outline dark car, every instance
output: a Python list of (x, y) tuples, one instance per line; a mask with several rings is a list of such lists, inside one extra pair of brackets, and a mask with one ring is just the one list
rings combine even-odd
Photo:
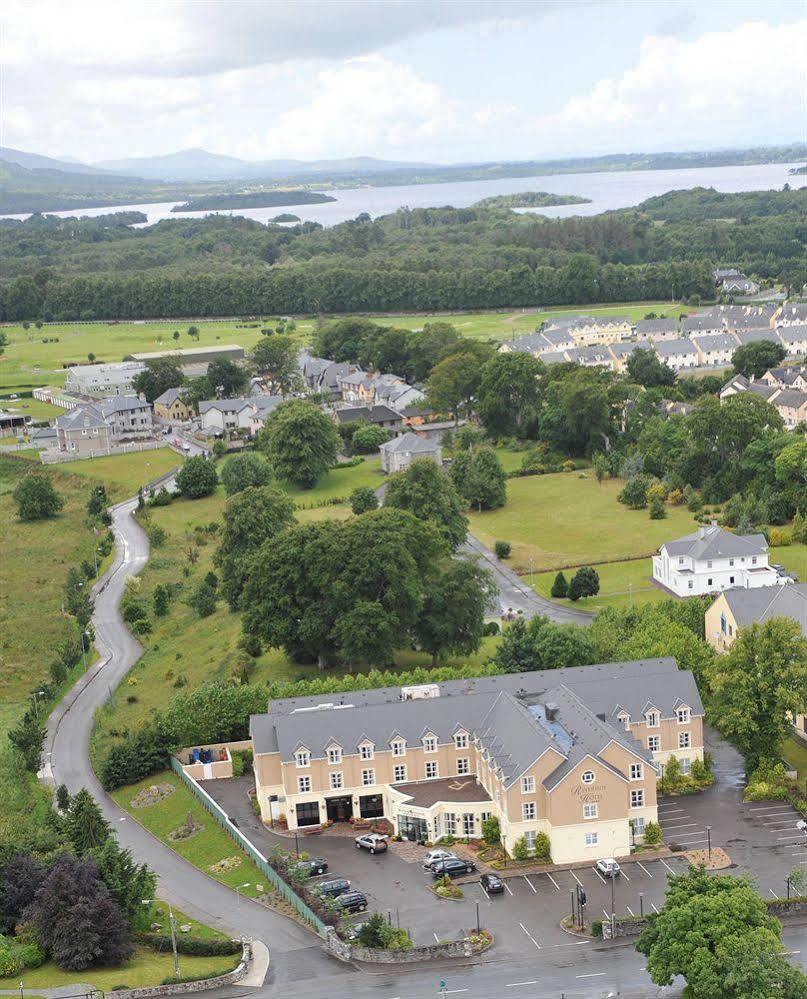
[(325, 896), (336, 897), (344, 893), (350, 888), (351, 884), (349, 880), (342, 878), (336, 878), (320, 882), (315, 889), (320, 895)]
[(495, 894), (500, 894), (504, 892), (504, 886), (503, 881), (493, 874), (486, 873), (481, 876), (480, 881), (482, 887), (488, 895)]
[(303, 871), (310, 877), (323, 874), (328, 870), (328, 863), (324, 860), (320, 858), (307, 858), (309, 859), (297, 861), (294, 866)]
[(336, 903), (343, 911), (353, 913), (366, 911), (368, 907), (368, 901), (366, 896), (361, 892), (354, 890), (341, 892), (336, 899)]
[(477, 867), (472, 862), (459, 859), (441, 861), (433, 865), (432, 870), (434, 878), (440, 878), (447, 874), (451, 878), (473, 873)]

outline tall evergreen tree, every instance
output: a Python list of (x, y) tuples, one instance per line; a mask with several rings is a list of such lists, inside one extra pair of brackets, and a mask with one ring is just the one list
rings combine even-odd
[(103, 845), (110, 837), (110, 826), (104, 818), (99, 807), (87, 789), (83, 787), (73, 798), (65, 820), (65, 828), (69, 839), (77, 855), (81, 856)]

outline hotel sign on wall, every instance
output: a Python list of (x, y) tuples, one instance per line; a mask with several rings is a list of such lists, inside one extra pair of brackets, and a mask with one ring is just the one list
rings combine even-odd
[(583, 803), (597, 803), (603, 800), (606, 790), (606, 785), (598, 783), (583, 785), (582, 784), (574, 786), (572, 790), (572, 795), (577, 798)]

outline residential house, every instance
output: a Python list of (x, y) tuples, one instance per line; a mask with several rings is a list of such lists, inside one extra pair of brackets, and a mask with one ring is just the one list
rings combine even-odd
[(656, 785), (663, 767), (674, 755), (685, 773), (703, 756), (703, 707), (693, 675), (668, 658), (557, 669), (270, 701), (267, 713), (250, 716), (257, 804), (265, 822), (284, 814), (290, 830), (355, 819), (387, 819), (403, 839), (436, 842), (444, 836), (480, 838), (486, 817), (498, 817), (504, 846), (510, 852), (522, 836), (532, 849), (540, 832), (548, 836), (554, 863), (573, 863), (628, 855), (650, 821), (657, 821)]
[(283, 400), (282, 396), (258, 396), (245, 398), (200, 401), (199, 408), (202, 431), (209, 435), (218, 436), (240, 430), (245, 431), (251, 436), (264, 426), (266, 420)]
[(759, 284), (755, 282), (742, 273), (738, 275), (724, 278), (722, 282), (722, 293), (729, 295), (733, 294), (748, 295), (755, 295), (759, 290)]
[(756, 623), (762, 623), (774, 617), (789, 617), (798, 623), (803, 635), (807, 638), (807, 583), (790, 583), (787, 585), (746, 590), (728, 590), (718, 595), (707, 610), (705, 616), (705, 639), (719, 652), (726, 651), (733, 643), (741, 629)]
[(134, 396), (119, 396), (100, 401), (97, 406), (110, 429), (112, 440), (120, 441), (153, 436), (153, 429), (152, 410), (150, 405), (145, 399)]
[(564, 352), (566, 360), (588, 367), (605, 367), (613, 370), (617, 363), (607, 344), (600, 346), (583, 346), (570, 349)]
[(203, 365), (205, 369), (211, 361), (219, 359), (227, 359), (237, 361), (245, 359), (245, 351), (243, 347), (236, 345), (214, 345), (213, 346), (186, 348), (177, 348), (151, 352), (139, 352), (128, 355), (125, 360), (138, 361), (145, 364), (152, 360), (167, 358), (175, 359), (182, 368), (188, 365)]
[(783, 305), (775, 315), (774, 319), (777, 327), (799, 326), (807, 324), (807, 302), (801, 303), (790, 303)]
[(731, 359), (734, 353), (738, 348), (738, 343), (735, 337), (729, 333), (707, 335), (693, 335), (691, 339), (698, 352), (699, 366), (727, 366), (731, 364)]
[(638, 340), (629, 342), (609, 345), (608, 349), (613, 359), (613, 369), (620, 373), (626, 369), (628, 359), (635, 351), (641, 349), (655, 352), (653, 342), (649, 340)]
[(743, 375), (736, 375), (729, 379), (723, 386), (719, 394), (720, 399), (723, 400), (733, 395), (748, 391), (750, 384), (749, 379)]
[(773, 393), (768, 400), (778, 411), (784, 422), (786, 430), (791, 430), (807, 421), (807, 392), (798, 389), (784, 388)]
[(55, 422), (59, 451), (79, 455), (90, 455), (109, 451), (112, 441), (112, 433), (100, 409), (94, 403), (77, 407), (59, 416)]
[[(542, 351), (556, 349), (543, 332), (537, 331), (529, 334), (502, 342), (498, 349), (501, 353), (523, 352), (538, 356)], [(572, 338), (562, 331), (554, 331), (560, 333), (561, 339), (569, 341), (568, 347), (575, 346)]]
[(671, 318), (657, 318), (659, 319), (641, 320), (637, 321), (635, 329), (636, 334), (639, 339), (656, 341), (661, 340), (673, 340), (678, 338), (679, 334), (678, 320)]
[(803, 357), (807, 352), (807, 323), (780, 326), (777, 330), (778, 338), (785, 347), (789, 356), (794, 357), (799, 356)]
[(121, 363), (110, 363), (83, 365), (78, 365), (68, 368), (65, 384), (65, 389), (69, 392), (82, 396), (101, 398), (133, 394), (133, 382), (136, 376), (145, 370), (146, 365), (138, 361), (125, 361)]
[(713, 522), (711, 526), (701, 526), (693, 533), (664, 544), (652, 558), (652, 576), (656, 582), (677, 596), (698, 596), (732, 588), (753, 588), (776, 585), (785, 581), (769, 564), (768, 544), (763, 534), (737, 535), (725, 530)]
[(185, 422), (191, 419), (194, 414), (193, 406), (186, 400), (184, 388), (169, 388), (154, 400), (154, 415), (162, 420), (170, 422)]
[(757, 326), (738, 329), (733, 329), (732, 332), (739, 346), (744, 346), (751, 343), (764, 342), (769, 342), (777, 344), (782, 343), (777, 331), (769, 327), (761, 327)]
[(393, 473), (406, 470), (415, 459), (425, 458), (435, 461), (438, 465), (442, 464), (441, 448), (439, 442), (413, 432), (408, 432), (385, 443), (380, 446), (382, 470), (386, 473)]
[(688, 316), (683, 317), (680, 322), (680, 331), (682, 336), (688, 338), (697, 335), (724, 333), (727, 328), (727, 324), (723, 317), (710, 314), (698, 314), (700, 315)]
[(770, 369), (758, 380), (775, 388), (795, 388), (803, 391), (807, 390), (807, 367), (801, 366), (783, 366)]
[(661, 361), (677, 372), (690, 368), (696, 368), (699, 363), (699, 355), (695, 345), (690, 339), (678, 339), (674, 340), (660, 341), (655, 343), (655, 349)]
[(543, 329), (547, 333), (551, 330), (558, 330), (570, 334), (577, 347), (602, 346), (628, 339), (633, 335), (633, 326), (629, 317), (625, 316), (605, 317), (578, 316), (567, 319), (550, 321)]
[(375, 406), (353, 406), (335, 409), (333, 415), (337, 422), (342, 425), (360, 421), (395, 432), (400, 431), (405, 423), (402, 415), (384, 404)]

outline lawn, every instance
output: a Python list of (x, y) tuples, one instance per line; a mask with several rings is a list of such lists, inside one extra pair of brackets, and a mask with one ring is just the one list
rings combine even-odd
[[(49, 962), (37, 969), (25, 971), (21, 976), (0, 980), (0, 989), (10, 989), (19, 990), (21, 977), (25, 988), (58, 988), (85, 983), (93, 988), (108, 992), (120, 987), (127, 988), (137, 988), (161, 984), (163, 980), (173, 976), (173, 957), (171, 952), (160, 953), (145, 947), (138, 946), (132, 959), (117, 968), (92, 969), (79, 972), (65, 972)], [(202, 957), (179, 955), (180, 971), (182, 976), (214, 977), (232, 970), (240, 960), (239, 955), (211, 957)]]
[(5, 412), (27, 416), (31, 417), (35, 421), (53, 420), (64, 414), (65, 410), (46, 402), (32, 398), (22, 398), (14, 400), (0, 397), (0, 408)]
[(782, 748), (782, 757), (798, 771), (798, 783), (807, 789), (807, 743), (797, 736), (791, 736), (784, 744)]
[[(265, 877), (230, 836), (203, 807), (196, 796), (186, 787), (178, 775), (169, 770), (149, 777), (136, 784), (119, 789), (111, 794), (117, 804), (130, 814), (150, 832), (186, 860), (226, 886), (239, 889), (250, 898), (267, 894), (269, 885)], [(152, 786), (170, 784), (175, 791), (155, 804), (137, 808), (130, 803), (139, 792)], [(204, 827), (189, 839), (171, 841), (169, 834), (185, 825), (189, 812), (195, 823)], [(238, 857), (239, 863), (229, 870), (217, 874), (210, 870), (211, 866), (229, 857)], [(261, 885), (265, 891), (258, 891), (255, 885)]]
[(591, 471), (574, 472), (509, 479), (507, 483), (507, 504), (499, 510), (469, 514), (470, 530), (491, 548), (497, 539), (513, 544), (512, 567), (522, 573), (537, 571), (604, 562), (616, 562), (653, 553), (663, 542), (693, 531), (696, 526), (691, 513), (684, 507), (667, 507), (667, 519), (650, 521), (647, 510), (632, 511), (619, 504), (616, 498), (623, 484), (621, 480), (611, 479), (598, 484)]
[(108, 492), (112, 498), (121, 500), (136, 495), (139, 488), (182, 464), (183, 458), (168, 447), (147, 451), (141, 451), (81, 460), (65, 464), (72, 474), (89, 477), (95, 480), (104, 482)]
[[(595, 566), (600, 578), (600, 592), (596, 597), (584, 599), (574, 604), (566, 599), (558, 600), (559, 604), (583, 610), (596, 610), (606, 606), (629, 606), (650, 603), (665, 599), (668, 594), (652, 584), (651, 580), (652, 566), (649, 557), (636, 560), (599, 564)], [(553, 570), (548, 572), (534, 574), (534, 587), (538, 593), (550, 599), (550, 591), (557, 572)], [(573, 574), (574, 569), (565, 573), (568, 582)], [(528, 574), (524, 579), (533, 582)]]

